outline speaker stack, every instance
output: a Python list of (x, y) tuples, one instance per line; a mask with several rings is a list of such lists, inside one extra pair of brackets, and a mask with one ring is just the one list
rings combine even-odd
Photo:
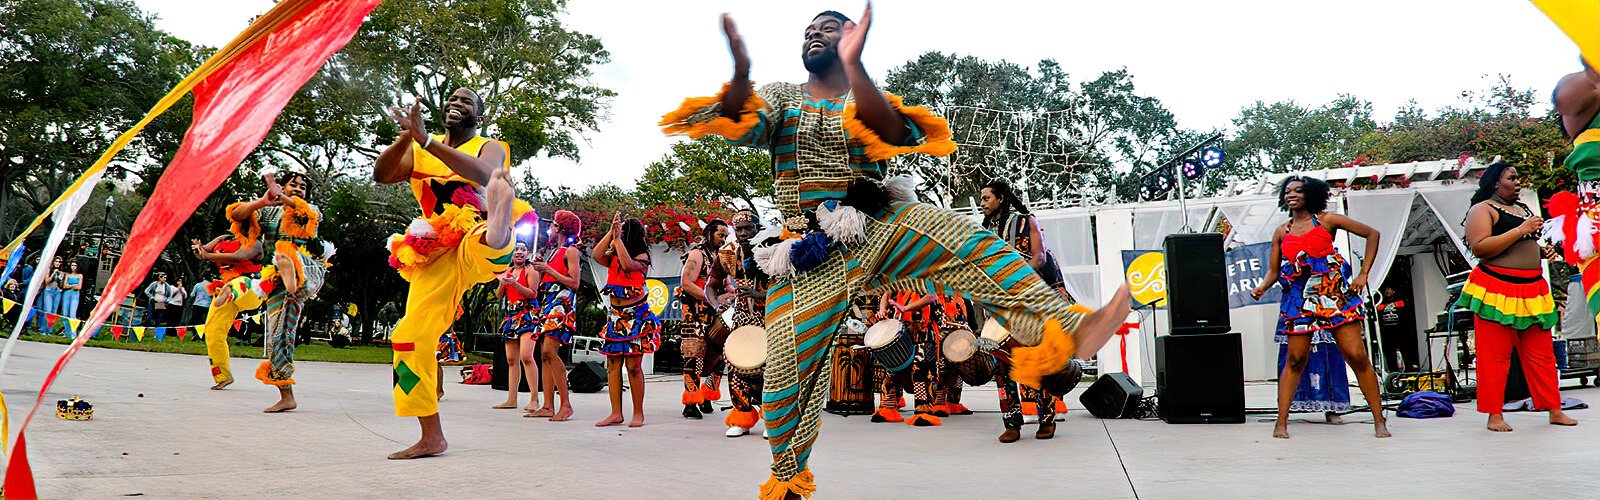
[(1168, 234), (1164, 243), (1167, 276), (1168, 312), (1170, 334), (1156, 338), (1156, 393), (1160, 418), (1169, 423), (1244, 423), (1245, 415), (1241, 335), (1231, 330), (1227, 300), (1226, 275), (1222, 235), (1218, 233)]

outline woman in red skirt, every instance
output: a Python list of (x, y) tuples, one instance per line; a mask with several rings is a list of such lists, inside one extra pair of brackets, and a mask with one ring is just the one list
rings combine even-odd
[(1543, 221), (1534, 211), (1518, 200), (1520, 190), (1518, 171), (1505, 162), (1497, 160), (1487, 168), (1480, 180), (1466, 222), (1466, 238), (1472, 253), (1481, 260), (1471, 272), (1458, 304), (1473, 311), (1477, 351), (1478, 411), (1488, 415), (1487, 429), (1498, 432), (1513, 431), (1503, 418), (1504, 393), (1513, 347), (1519, 357), (1536, 408), (1548, 411), (1550, 424), (1570, 426), (1578, 423), (1562, 412), (1550, 328), (1558, 322), (1558, 316), (1548, 283), (1541, 273), (1542, 252), (1538, 240)]

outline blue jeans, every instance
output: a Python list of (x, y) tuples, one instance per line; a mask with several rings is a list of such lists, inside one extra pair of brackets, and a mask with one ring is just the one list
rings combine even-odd
[(68, 318), (77, 318), (80, 299), (80, 291), (76, 290), (62, 290), (60, 300), (59, 314)]
[[(35, 309), (42, 313), (54, 314), (58, 314), (61, 295), (61, 289), (44, 288), (40, 293), (38, 297), (38, 303)], [(40, 330), (44, 332), (48, 332), (49, 323), (47, 317), (40, 313), (37, 317), (37, 325)]]

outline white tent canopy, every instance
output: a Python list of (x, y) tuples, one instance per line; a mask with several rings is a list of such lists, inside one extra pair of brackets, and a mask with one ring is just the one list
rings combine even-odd
[[(1196, 231), (1211, 231), (1224, 219), (1231, 225), (1228, 247), (1269, 241), (1274, 230), (1288, 218), (1277, 205), (1277, 185), (1290, 174), (1271, 174), (1243, 185), (1245, 190), (1232, 185), (1224, 196), (1188, 200), (1185, 204), (1169, 201), (1046, 210), (1037, 213), (1047, 243), (1062, 266), (1069, 291), (1081, 302), (1096, 306), (1122, 282), (1121, 250), (1160, 250), (1164, 238), (1186, 226)], [(1376, 255), (1366, 256), (1363, 239), (1342, 233), (1335, 243), (1355, 266), (1370, 257), (1373, 261), (1369, 283), (1374, 289), (1389, 276), (1397, 256), (1448, 251), (1472, 260), (1461, 239), (1462, 225), (1476, 181), (1467, 175), (1486, 167), (1478, 161), (1443, 160), (1430, 162), (1331, 169), (1298, 173), (1348, 185), (1356, 178), (1407, 180), (1367, 189), (1336, 189), (1328, 211), (1345, 214), (1378, 230), (1382, 237)], [(1245, 334), (1246, 377), (1254, 381), (1276, 378), (1276, 346), (1270, 342), (1277, 311), (1268, 304), (1230, 310), (1235, 330)], [(1447, 298), (1443, 275), (1418, 276), (1418, 272), (1438, 274), (1437, 266), (1411, 270), (1417, 292), (1418, 332), (1432, 325), (1432, 315), (1423, 312), (1442, 309)], [(1146, 338), (1129, 344), (1129, 372), (1146, 384), (1153, 381), (1148, 336), (1166, 331), (1164, 311), (1142, 319)], [(1118, 355), (1119, 346), (1115, 341), (1102, 352), (1102, 359)]]

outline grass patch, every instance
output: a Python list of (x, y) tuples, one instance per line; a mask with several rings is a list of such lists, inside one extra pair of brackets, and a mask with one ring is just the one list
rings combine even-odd
[[(311, 361), (388, 364), (392, 362), (392, 351), (389, 347), (365, 345), (334, 348), (322, 342), (297, 345), (294, 356), (296, 361)], [(143, 341), (119, 341), (114, 339), (97, 337), (87, 341), (87, 346), (116, 349), (206, 356), (205, 343), (194, 336), (185, 341), (170, 336), (162, 340), (147, 339)], [(263, 359), (261, 346), (241, 344), (236, 338), (229, 338), (231, 357)], [(69, 344), (71, 340), (64, 337), (23, 334), (21, 340), (57, 344)], [(487, 359), (475, 354), (469, 354), (469, 361), (476, 363), (487, 363)]]

